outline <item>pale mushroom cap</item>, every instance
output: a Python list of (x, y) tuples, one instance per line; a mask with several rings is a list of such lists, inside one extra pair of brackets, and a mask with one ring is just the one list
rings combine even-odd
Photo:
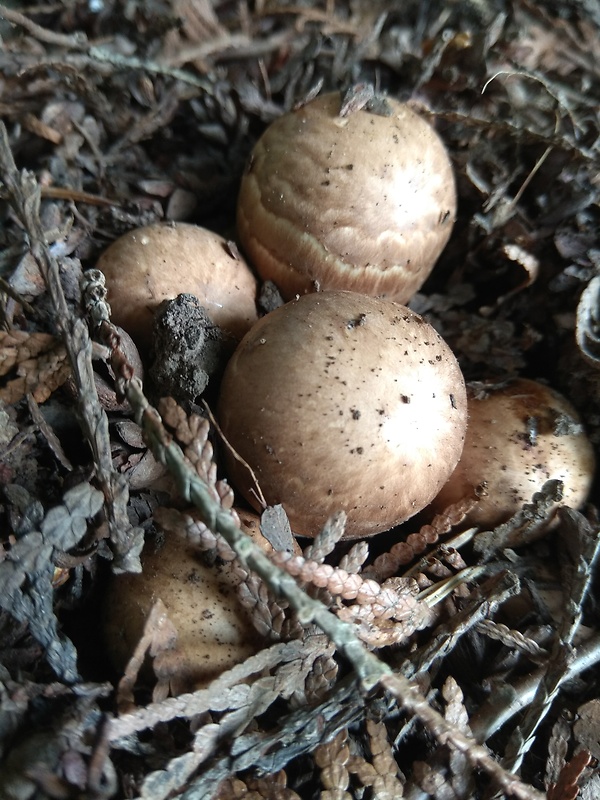
[(472, 494), (474, 487), (483, 482), (487, 483), (486, 494), (468, 515), (465, 524), (491, 528), (505, 522), (539, 491), (548, 479), (558, 479), (564, 482), (563, 505), (579, 508), (587, 499), (594, 475), (595, 459), (593, 448), (582, 427), (576, 411), (564, 397), (554, 390), (538, 382), (526, 379), (516, 379), (498, 388), (468, 390), (469, 421), (463, 454), (454, 472), (432, 505), (432, 510), (439, 513), (453, 503)]
[(339, 117), (341, 99), (338, 92), (326, 94), (273, 122), (256, 145), (240, 189), (237, 220), (240, 242), (262, 278), (274, 281), (286, 299), (316, 289), (346, 289), (406, 302), (425, 281), (450, 236), (456, 213), (456, 196), (454, 176), (446, 149), (431, 125), (405, 105), (388, 97), (389, 117), (362, 110)]
[(190, 690), (207, 684), (225, 670), (230, 668), (258, 650), (261, 645), (261, 640), (236, 595), (235, 585), (229, 564), (205, 566), (194, 548), (177, 535), (168, 535), (162, 547), (156, 551), (145, 549), (142, 560), (143, 572), (139, 574), (124, 574), (113, 576), (107, 591), (104, 630), (108, 652), (118, 669), (123, 670), (142, 635), (145, 622), (152, 607), (158, 599), (163, 601), (169, 620), (177, 631), (176, 645), (166, 658), (171, 683), (177, 693)]
[(214, 323), (239, 339), (257, 319), (255, 301), (257, 285), (255, 277), (243, 259), (232, 254), (225, 239), (212, 231), (187, 223), (157, 223), (128, 232), (112, 243), (99, 259), (97, 266), (105, 275), (113, 321), (126, 329), (139, 347), (147, 351), (151, 343), (151, 335), (155, 311), (163, 300), (172, 299), (183, 292), (196, 296)]
[[(437, 493), (458, 461), (462, 449), (466, 419), (466, 396), (463, 378), (455, 357), (436, 331), (418, 315), (399, 304), (349, 292), (327, 292), (307, 295), (280, 308), (260, 320), (243, 339), (226, 368), (220, 395), (218, 417), (226, 439), (253, 470), (268, 505), (282, 504), (296, 533), (313, 537), (331, 514), (342, 509), (348, 514), (347, 537), (352, 538), (384, 531), (420, 511)], [(230, 479), (252, 505), (258, 507), (251, 478), (238, 459), (226, 457)]]

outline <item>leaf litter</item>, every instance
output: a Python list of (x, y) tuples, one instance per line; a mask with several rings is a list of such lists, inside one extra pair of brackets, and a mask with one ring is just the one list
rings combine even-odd
[[(269, 121), (324, 89), (343, 89), (349, 105), (373, 102), (371, 86), (410, 102), (439, 126), (457, 171), (460, 209), (455, 231), (429, 282), (411, 303), (448, 340), (469, 380), (501, 380), (518, 373), (545, 380), (570, 397), (595, 444), (600, 440), (598, 314), (598, 16), (594, 3), (387, 3), (214, 3), (179, 0), (102, 2), (45, 4), (17, 10), (0, 4), (0, 199), (2, 214), (0, 266), (0, 631), (0, 795), (7, 798), (359, 798), (592, 797), (597, 787), (594, 668), (600, 657), (597, 606), (598, 515), (595, 495), (583, 511), (561, 510), (557, 529), (539, 541), (535, 534), (562, 488), (552, 482), (495, 532), (459, 530), (476, 496), (467, 498), (431, 522), (410, 521), (398, 535), (350, 545), (342, 541), (344, 516), (334, 517), (302, 554), (293, 551), (283, 509), (266, 509), (262, 523), (270, 541), (284, 544), (276, 555), (263, 555), (243, 533), (231, 490), (219, 477), (213, 430), (202, 406), (143, 394), (123, 338), (111, 323), (101, 288), (90, 269), (104, 247), (126, 230), (160, 220), (191, 220), (232, 237), (237, 185), (253, 143)], [(105, 661), (98, 610), (107, 572), (139, 572), (144, 537), (159, 535), (193, 542), (204, 559), (234, 563), (238, 594), (264, 643), (259, 651), (195, 692), (172, 697), (161, 661), (178, 629), (157, 600), (136, 651), (120, 675)], [(132, 475), (147, 447), (154, 460)], [(99, 390), (100, 378), (114, 384), (114, 398)]]

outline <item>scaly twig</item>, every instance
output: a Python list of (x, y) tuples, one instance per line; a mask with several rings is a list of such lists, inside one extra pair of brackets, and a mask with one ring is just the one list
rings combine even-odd
[(594, 529), (581, 514), (565, 507), (560, 512), (570, 541), (577, 542), (580, 551), (573, 554), (573, 564), (563, 569), (563, 573), (567, 572), (565, 585), (570, 586), (570, 590), (566, 599), (566, 611), (543, 676), (538, 685), (533, 700), (520, 724), (512, 734), (507, 746), (503, 762), (507, 769), (516, 770), (520, 767), (524, 757), (532, 745), (538, 728), (549, 711), (575, 655), (572, 643), (581, 620), (583, 603), (589, 589), (594, 573), (593, 567), (597, 560), (600, 546), (600, 530)]
[(100, 404), (94, 380), (92, 362), (92, 344), (85, 322), (73, 314), (66, 301), (61, 282), (58, 263), (47, 243), (39, 216), (40, 188), (33, 174), (25, 170), (21, 172), (17, 169), (10, 148), (6, 127), (0, 121), (0, 173), (2, 177), (3, 193), (26, 232), (30, 251), (46, 283), (54, 311), (54, 318), (64, 343), (78, 389), (78, 406), (80, 421), (87, 441), (92, 451), (97, 475), (105, 497), (105, 509), (111, 538), (115, 551), (115, 571), (141, 571), (139, 554), (143, 545), (143, 531), (134, 527), (128, 522), (127, 509), (129, 494), (127, 480), (113, 469), (108, 420)]

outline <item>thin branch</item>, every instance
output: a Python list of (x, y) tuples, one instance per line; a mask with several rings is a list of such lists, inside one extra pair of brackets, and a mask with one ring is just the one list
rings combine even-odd
[(0, 4), (0, 18), (3, 18), (12, 24), (23, 28), (35, 38), (43, 42), (63, 47), (81, 49), (87, 47), (88, 42), (87, 37), (84, 32), (78, 31), (71, 35), (58, 33), (43, 27), (35, 23), (22, 13), (13, 9), (8, 8), (4, 5)]

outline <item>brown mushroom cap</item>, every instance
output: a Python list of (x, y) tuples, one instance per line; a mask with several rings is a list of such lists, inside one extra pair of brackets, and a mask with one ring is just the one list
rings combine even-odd
[[(313, 536), (334, 511), (345, 510), (348, 516), (346, 535), (349, 539), (384, 531), (421, 510), (437, 493), (458, 461), (462, 448), (466, 423), (466, 397), (463, 376), (453, 354), (437, 332), (418, 315), (398, 304), (350, 292), (328, 292), (305, 295), (262, 318), (243, 339), (225, 370), (217, 413), (225, 438), (252, 469), (268, 505), (282, 503), (296, 534)], [(240, 461), (225, 453), (229, 478), (255, 508), (259, 508), (251, 477)]]
[(407, 302), (427, 278), (450, 235), (456, 214), (456, 194), (452, 167), (444, 145), (431, 125), (405, 105), (387, 97), (388, 117), (362, 109), (340, 117), (341, 95), (336, 92), (324, 95), (273, 122), (255, 146), (239, 193), (237, 223), (240, 242), (262, 278), (273, 280), (286, 300), (315, 289), (345, 289)]
[(172, 299), (183, 292), (195, 295), (206, 310), (213, 322), (239, 339), (257, 319), (255, 303), (257, 281), (244, 260), (232, 254), (224, 238), (213, 232), (188, 223), (158, 223), (130, 231), (112, 243), (99, 259), (97, 266), (105, 275), (113, 321), (127, 330), (141, 349), (147, 351), (150, 347), (154, 313), (163, 300)]
[(143, 569), (141, 574), (124, 574), (113, 576), (108, 588), (104, 612), (104, 630), (107, 649), (117, 669), (123, 670), (142, 635), (145, 623), (152, 606), (159, 598), (164, 603), (170, 621), (178, 632), (174, 648), (168, 653), (166, 670), (176, 693), (188, 691), (207, 684), (223, 671), (232, 667), (259, 649), (261, 640), (237, 597), (231, 568), (229, 564), (208, 566), (203, 563), (194, 547), (176, 535), (167, 535), (163, 546), (156, 550), (145, 548), (142, 559)]
[(548, 479), (558, 479), (564, 482), (563, 504), (577, 508), (585, 502), (591, 487), (595, 464), (593, 448), (581, 426), (577, 412), (565, 398), (553, 389), (532, 380), (516, 379), (506, 384), (483, 390), (480, 385), (468, 391), (469, 421), (463, 454), (454, 472), (432, 504), (432, 511), (440, 513), (451, 504), (472, 494), (474, 487), (483, 482), (487, 483), (486, 494), (466, 517), (466, 524), (486, 528), (492, 528), (506, 521), (537, 493)]

